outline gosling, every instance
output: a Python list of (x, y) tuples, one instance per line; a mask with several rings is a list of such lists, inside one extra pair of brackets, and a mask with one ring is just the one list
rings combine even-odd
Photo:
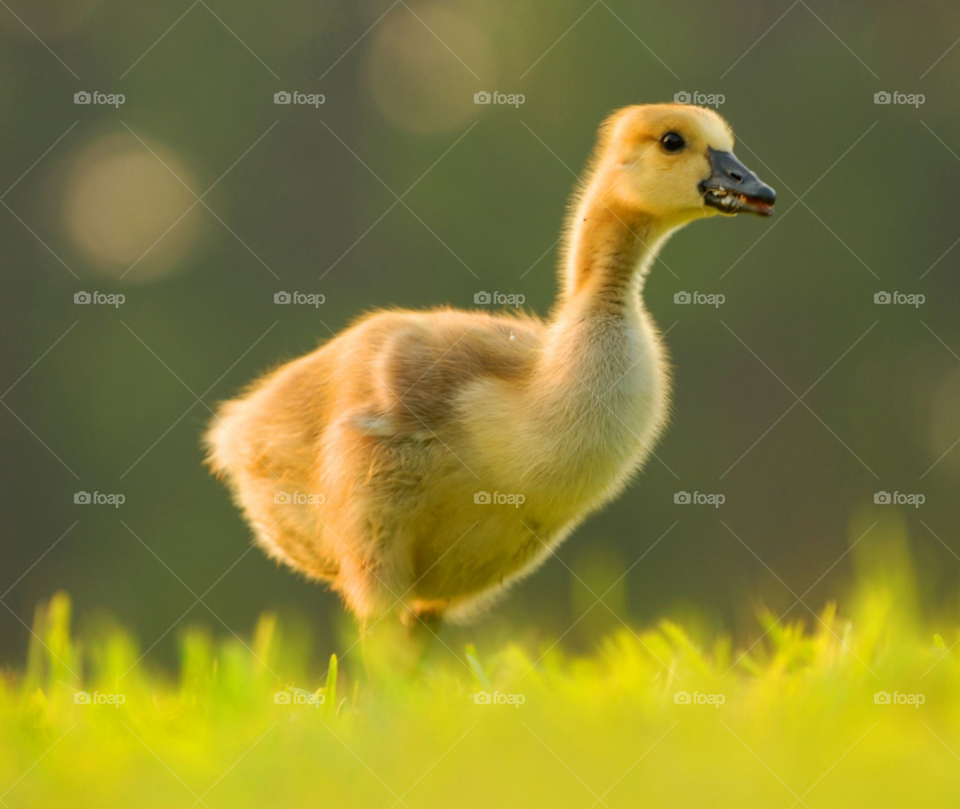
[(566, 229), (557, 303), (549, 319), (443, 308), (426, 311), (381, 311), (366, 315), (318, 349), (265, 375), (241, 396), (222, 405), (205, 438), (210, 468), (229, 485), (259, 542), (270, 556), (333, 588), (366, 628), (393, 614), (412, 626), (438, 627), (442, 619), (460, 623), (480, 613), (514, 583), (533, 572), (584, 518), (619, 494), (648, 457), (667, 421), (670, 386), (666, 352), (641, 297), (646, 276), (669, 235), (695, 219), (744, 212), (771, 216), (776, 194), (733, 155), (733, 131), (714, 110), (664, 103), (621, 108), (602, 125), (591, 165), (574, 197)]

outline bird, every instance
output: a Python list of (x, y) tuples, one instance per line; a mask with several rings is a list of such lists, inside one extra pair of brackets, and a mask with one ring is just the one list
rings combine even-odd
[(205, 438), (208, 466), (226, 483), (267, 555), (336, 591), (367, 632), (382, 621), (436, 633), (443, 623), (468, 623), (489, 609), (517, 582), (531, 574), (584, 519), (619, 495), (642, 467), (667, 425), (671, 394), (669, 361), (662, 337), (643, 304), (644, 283), (668, 237), (693, 221), (718, 215), (773, 215), (776, 193), (735, 157), (733, 129), (714, 109), (684, 104), (629, 105), (612, 113), (600, 126), (593, 154), (572, 196), (562, 242), (557, 301), (545, 319), (520, 311), (498, 313), (441, 307), (422, 311), (387, 309), (368, 313), (306, 355), (275, 368), (217, 410)]

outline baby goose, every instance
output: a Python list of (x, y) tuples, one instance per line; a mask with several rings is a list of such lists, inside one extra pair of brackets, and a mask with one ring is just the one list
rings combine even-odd
[(540, 564), (581, 520), (617, 495), (641, 466), (664, 427), (668, 411), (669, 374), (660, 336), (640, 300), (644, 279), (667, 237), (690, 221), (720, 213), (772, 214), (775, 193), (734, 157), (731, 127), (716, 113), (706, 108), (668, 104), (626, 107), (612, 115), (601, 128), (591, 168), (576, 197), (569, 218), (560, 298), (550, 319), (439, 309), (425, 312), (386, 311), (370, 314), (313, 352), (266, 375), (239, 398), (224, 404), (205, 437), (212, 469), (227, 481), (266, 553), (309, 576), (329, 582), (366, 627), (393, 612), (410, 624), (467, 619)]

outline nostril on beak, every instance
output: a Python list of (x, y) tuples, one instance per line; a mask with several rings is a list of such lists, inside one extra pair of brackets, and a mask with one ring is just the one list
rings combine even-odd
[(743, 176), (740, 174), (732, 171), (728, 173), (732, 179), (738, 183), (743, 183)]

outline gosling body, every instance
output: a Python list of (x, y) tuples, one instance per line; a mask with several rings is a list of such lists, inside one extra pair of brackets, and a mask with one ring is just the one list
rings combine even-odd
[(440, 309), (429, 311), (386, 311), (370, 314), (311, 353), (268, 374), (237, 399), (224, 404), (207, 433), (208, 463), (228, 483), (262, 547), (274, 558), (335, 588), (360, 620), (368, 624), (387, 613), (428, 621), (469, 619), (542, 563), (584, 518), (618, 495), (645, 462), (666, 424), (670, 391), (668, 363), (661, 337), (642, 303), (643, 282), (664, 241), (693, 219), (723, 213), (772, 213), (773, 193), (732, 157), (733, 137), (727, 124), (711, 110), (677, 105), (649, 105), (621, 109), (602, 126), (592, 165), (570, 208), (557, 304), (549, 318)]

